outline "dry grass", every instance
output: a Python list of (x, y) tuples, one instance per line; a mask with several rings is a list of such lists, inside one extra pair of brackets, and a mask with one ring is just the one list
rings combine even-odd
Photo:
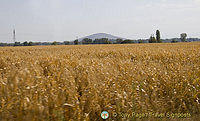
[[(42, 120), (58, 120), (87, 121), (97, 121), (101, 120), (100, 115), (101, 111), (105, 110), (111, 114), (114, 112), (124, 112), (128, 113), (135, 112), (141, 113), (145, 112), (176, 113), (190, 113), (193, 117), (183, 120), (197, 120), (200, 110), (200, 43), (177, 43), (175, 44), (144, 44), (122, 45), (94, 45), (62, 46), (47, 46), (25, 47), (4, 47), (0, 48), (0, 120)], [(112, 116), (107, 120), (113, 120), (117, 121), (126, 120), (133, 120), (131, 119), (123, 119), (118, 116), (115, 118)], [(162, 120), (157, 118), (153, 119), (147, 118), (138, 120)]]

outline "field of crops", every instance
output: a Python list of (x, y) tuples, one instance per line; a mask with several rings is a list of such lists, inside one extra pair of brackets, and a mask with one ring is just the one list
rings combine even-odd
[[(110, 117), (106, 120), (121, 121), (125, 121), (140, 120), (144, 121), (169, 120), (191, 120), (198, 121), (200, 110), (200, 43), (179, 43), (171, 44), (143, 44), (121, 45), (87, 45), (47, 46), (21, 47), (0, 47), (0, 120), (11, 120), (28, 121), (35, 120), (82, 121), (99, 121), (103, 120), (100, 115), (102, 111), (109, 111)], [(178, 113), (191, 114), (186, 118), (175, 115), (174, 117), (170, 115), (168, 119), (166, 116), (160, 118), (139, 116), (135, 115), (135, 117), (123, 116), (121, 114), (131, 114), (134, 112), (139, 114), (152, 112), (157, 113), (173, 114)]]

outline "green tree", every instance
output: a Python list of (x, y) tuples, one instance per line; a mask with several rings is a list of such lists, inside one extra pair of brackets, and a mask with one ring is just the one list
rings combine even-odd
[(93, 44), (112, 44), (112, 42), (107, 39), (109, 38), (103, 38), (99, 39), (95, 39), (93, 42)]
[(71, 43), (68, 41), (64, 41), (64, 42), (65, 45), (69, 45)]
[(149, 43), (156, 43), (156, 40), (154, 36), (150, 36)]
[(9, 44), (5, 43), (0, 43), (0, 46), (7, 46)]
[(14, 46), (21, 46), (21, 43), (20, 42), (16, 42), (15, 41)]
[(29, 46), (33, 46), (33, 42), (29, 42), (28, 45)]
[(138, 40), (138, 43), (144, 43), (144, 40)]
[(78, 45), (78, 39), (77, 39), (75, 40), (74, 41), (74, 45)]
[(120, 44), (124, 41), (122, 39), (118, 38), (117, 40), (116, 38), (116, 43), (119, 44)]
[(133, 40), (125, 39), (127, 40), (122, 41), (121, 44), (127, 44), (134, 43)]
[(83, 44), (92, 44), (92, 39), (86, 38), (85, 37), (82, 41)]
[(178, 41), (176, 39), (172, 39), (171, 43), (177, 43)]
[(51, 45), (57, 45), (58, 44), (55, 40), (52, 44), (51, 42)]
[(187, 33), (186, 35), (186, 33), (182, 33), (180, 36), (180, 38), (182, 42), (186, 42)]
[(23, 41), (23, 46), (28, 46), (28, 42), (26, 40), (24, 43)]
[(158, 29), (156, 32), (156, 39), (157, 43), (161, 43), (162, 42), (160, 38), (161, 38), (160, 35), (160, 31)]

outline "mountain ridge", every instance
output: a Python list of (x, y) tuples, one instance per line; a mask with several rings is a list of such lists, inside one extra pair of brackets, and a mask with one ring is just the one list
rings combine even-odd
[(109, 34), (105, 33), (94, 33), (96, 34), (91, 34), (91, 35), (80, 38), (77, 40), (81, 41), (85, 38), (88, 38), (94, 40), (96, 39), (107, 38), (110, 40), (122, 39), (126, 39), (121, 37), (120, 37)]

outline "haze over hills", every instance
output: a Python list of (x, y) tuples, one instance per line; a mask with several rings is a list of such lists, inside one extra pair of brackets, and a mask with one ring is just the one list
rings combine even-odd
[(94, 40), (96, 39), (107, 38), (110, 40), (122, 39), (126, 39), (125, 38), (114, 36), (110, 34), (104, 33), (98, 33), (94, 34), (84, 37), (77, 39), (80, 41), (81, 41), (85, 38), (88, 38)]

